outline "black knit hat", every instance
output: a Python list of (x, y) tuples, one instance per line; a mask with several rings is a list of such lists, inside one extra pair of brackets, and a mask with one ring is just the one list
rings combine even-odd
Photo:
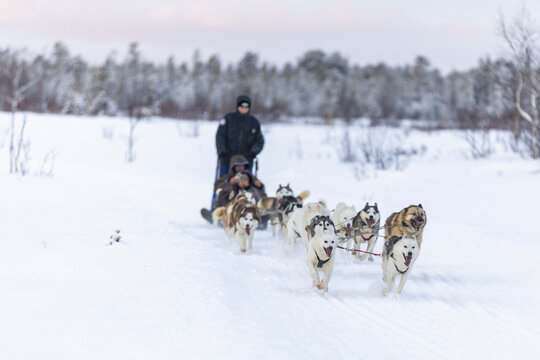
[(238, 107), (242, 106), (251, 107), (251, 99), (249, 96), (245, 95), (241, 95), (237, 97), (236, 101), (237, 107)]

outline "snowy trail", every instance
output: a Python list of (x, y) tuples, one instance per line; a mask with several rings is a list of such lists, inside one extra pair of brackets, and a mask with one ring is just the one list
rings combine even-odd
[[(277, 338), (287, 349), (301, 346), (296, 340), (303, 332), (309, 337), (312, 331), (320, 328), (316, 319), (319, 312), (326, 313), (335, 327), (334, 341), (318, 345), (310, 343), (308, 347), (316, 354), (324, 356), (342, 352), (345, 358), (361, 352), (364, 347), (385, 349), (391, 341), (394, 347), (384, 350), (385, 356), (416, 357), (439, 359), (450, 359), (477, 352), (481, 357), (488, 356), (495, 358), (503, 353), (510, 354), (532, 345), (540, 338), (533, 331), (525, 330), (515, 332), (516, 323), (520, 322), (518, 314), (500, 307), (468, 300), (481, 298), (481, 284), (465, 284), (459, 275), (423, 271), (422, 266), (416, 267), (410, 281), (418, 292), (420, 282), (431, 284), (430, 291), (419, 296), (411, 295), (401, 299), (395, 295), (383, 296), (379, 260), (372, 263), (362, 262), (355, 259), (339, 259), (347, 262), (345, 271), (337, 265), (329, 294), (322, 295), (310, 288), (310, 280), (301, 247), (293, 254), (268, 233), (257, 233), (253, 254), (239, 255), (235, 245), (223, 234), (220, 228), (209, 246), (215, 246), (235, 261), (223, 263), (227, 266), (235, 267), (234, 276), (243, 277), (239, 288), (221, 289), (219, 294), (231, 292), (230, 297), (236, 301), (228, 304), (248, 311), (238, 311), (236, 321), (247, 319), (251, 322), (260, 322), (254, 339), (246, 340), (244, 351), (257, 339), (264, 338), (271, 342), (258, 344), (257, 348), (271, 348)], [(290, 320), (271, 313), (277, 309), (303, 324), (300, 334), (297, 324), (292, 334), (286, 333), (274, 334), (269, 338), (264, 335), (265, 329), (264, 323), (273, 318), (269, 328), (286, 329)], [(508, 332), (518, 336), (513, 338), (521, 339), (494, 345)], [(220, 268), (215, 269), (220, 273), (231, 273), (230, 269)], [(228, 287), (234, 279), (229, 278), (221, 284)], [(448, 327), (449, 331), (440, 328), (441, 323)], [(351, 328), (355, 331), (351, 333), (342, 330)], [(279, 301), (280, 296), (285, 298), (285, 303)], [(340, 257), (351, 257), (343, 252)], [(456, 328), (464, 333), (456, 334)], [(204, 235), (203, 241), (211, 240)], [(471, 327), (471, 316), (475, 319)], [(471, 338), (475, 339), (475, 343), (471, 345)]]
[[(290, 182), (295, 190), (311, 189), (310, 201), (324, 198), (332, 209), (341, 200), (360, 207), (367, 201), (377, 201), (384, 217), (412, 203), (422, 202), (429, 213), (422, 250), (401, 296), (382, 293), (380, 258), (362, 262), (339, 249), (328, 294), (312, 289), (302, 244), (292, 247), (271, 235), (271, 230), (256, 232), (252, 252), (244, 255), (222, 229), (207, 225), (198, 214), (199, 207), (207, 205), (213, 172), (213, 123), (201, 123), (200, 138), (179, 136), (179, 127), (188, 128), (192, 124), (161, 121), (140, 124), (136, 148), (139, 156), (135, 164), (123, 164), (125, 121), (113, 119), (86, 119), (31, 115), (28, 129), (36, 138), (34, 149), (47, 151), (52, 143), (59, 153), (55, 178), (28, 177), (21, 179), (0, 172), (0, 187), (5, 188), (0, 215), (5, 220), (0, 229), (0, 280), (5, 291), (0, 299), (0, 357), (12, 359), (179, 359), (320, 359), (389, 359), (495, 359), (527, 357), (540, 352), (540, 312), (536, 304), (540, 291), (540, 280), (534, 256), (540, 250), (535, 225), (540, 209), (537, 165), (505, 154), (491, 160), (473, 162), (462, 159), (459, 136), (452, 132), (409, 134), (410, 140), (427, 146), (429, 152), (413, 161), (404, 172), (388, 171), (367, 174), (359, 181), (350, 165), (336, 161), (335, 142), (340, 129), (298, 125), (272, 125), (267, 134), (267, 148), (261, 157), (261, 174), (271, 194), (277, 184)], [(115, 228), (121, 229), (122, 241), (109, 247), (109, 236)], [(104, 125), (113, 133), (112, 139), (100, 138)], [(6, 151), (0, 152), (0, 164), (6, 164)], [(70, 136), (59, 136), (55, 129), (60, 129)], [(7, 123), (5, 114), (0, 114), (3, 126)], [(374, 251), (381, 252), (380, 238)]]

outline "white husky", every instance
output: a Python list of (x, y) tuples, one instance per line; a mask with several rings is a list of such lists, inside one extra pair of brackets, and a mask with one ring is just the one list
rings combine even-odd
[[(314, 233), (314, 234), (309, 243), (307, 254), (307, 264), (313, 280), (312, 285), (326, 292), (328, 291), (328, 284), (332, 274), (335, 255), (335, 251), (334, 250), (337, 244), (337, 238), (334, 232), (321, 231)], [(321, 281), (318, 271), (320, 271), (325, 275)]]
[(397, 275), (401, 275), (400, 282), (396, 293), (400, 294), (416, 260), (419, 254), (419, 248), (416, 239), (405, 237), (391, 236), (385, 243), (382, 256), (382, 264), (383, 276), (382, 280), (386, 283), (385, 293), (389, 292)]

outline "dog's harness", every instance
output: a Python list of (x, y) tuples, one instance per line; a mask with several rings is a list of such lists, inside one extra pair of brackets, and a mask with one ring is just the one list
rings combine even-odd
[[(402, 271), (398, 268), (396, 263), (394, 261), (394, 265), (396, 269), (399, 273), (403, 275), (404, 274), (409, 270), (409, 266), (407, 266), (406, 270)], [(392, 255), (394, 255), (393, 253), (389, 256), (391, 257), (396, 261), (398, 260)]]
[(370, 235), (372, 236), (367, 237), (367, 238), (362, 235), (360, 235), (364, 241), (368, 241), (374, 237), (376, 235), (374, 234)]
[(356, 238), (357, 233), (360, 233), (360, 237), (365, 241), (369, 241), (371, 239), (376, 235), (374, 234), (373, 234), (370, 236), (366, 238), (367, 237), (364, 237), (360, 231), (357, 231), (357, 229), (354, 229), (354, 237), (353, 239), (355, 243), (357, 243)]
[(320, 259), (316, 251), (314, 250), (318, 261), (317, 268), (322, 268), (322, 266), (328, 262), (331, 258), (330, 256), (328, 259), (324, 260), (324, 261)]

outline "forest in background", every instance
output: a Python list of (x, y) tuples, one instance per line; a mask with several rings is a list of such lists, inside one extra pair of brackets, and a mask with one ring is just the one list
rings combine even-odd
[(11, 112), (10, 95), (22, 87), (16, 110), (49, 113), (140, 117), (157, 115), (165, 117), (187, 119), (219, 119), (225, 113), (234, 110), (234, 99), (239, 93), (249, 94), (254, 100), (253, 112), (264, 122), (280, 121), (287, 117), (317, 117), (325, 119), (341, 118), (347, 121), (356, 118), (366, 117), (374, 121), (407, 119), (428, 120), (440, 127), (477, 128), (492, 127), (511, 128), (514, 111), (513, 98), (516, 79), (515, 63), (502, 59), (480, 59), (477, 66), (466, 71), (453, 71), (446, 75), (432, 66), (426, 57), (419, 56), (410, 64), (403, 66), (389, 66), (383, 63), (368, 65), (353, 64), (340, 53), (328, 54), (319, 50), (306, 51), (296, 62), (287, 63), (280, 67), (268, 64), (255, 53), (246, 52), (238, 63), (224, 64), (217, 54), (204, 59), (197, 50), (190, 61), (178, 62), (172, 57), (163, 65), (147, 61), (136, 43), (130, 44), (124, 56), (113, 53), (101, 64), (90, 64), (79, 56), (73, 55), (65, 44), (57, 42), (47, 54), (31, 54), (25, 50), (6, 48), (0, 50), (0, 105), (2, 110)]

